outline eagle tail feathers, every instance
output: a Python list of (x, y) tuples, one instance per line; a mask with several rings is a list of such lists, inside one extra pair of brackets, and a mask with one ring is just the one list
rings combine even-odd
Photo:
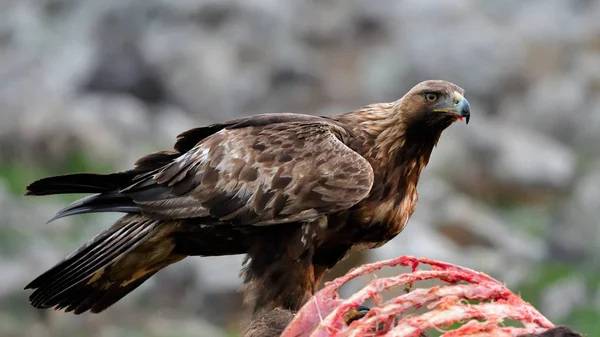
[(141, 172), (130, 171), (107, 174), (79, 173), (49, 177), (38, 180), (32, 183), (26, 187), (25, 195), (34, 195), (38, 196), (60, 194), (95, 193), (104, 193), (116, 190), (124, 186), (129, 185), (133, 178)]
[(95, 194), (78, 200), (57, 212), (47, 223), (49, 223), (61, 218), (74, 215), (90, 213), (111, 212), (134, 213), (140, 213), (141, 209), (130, 197), (124, 196), (117, 193), (110, 193), (106, 194)]
[[(161, 222), (132, 214), (123, 217), (107, 230), (101, 233), (56, 265), (29, 283), (24, 289), (35, 289), (29, 298), (31, 305), (39, 309), (54, 308), (58, 310), (73, 311), (76, 315), (89, 310), (94, 313), (100, 312), (112, 305), (147, 280), (162, 267), (141, 265), (133, 267), (125, 271), (118, 264), (144, 242), (151, 240), (155, 230)], [(145, 263), (142, 259), (140, 263)]]

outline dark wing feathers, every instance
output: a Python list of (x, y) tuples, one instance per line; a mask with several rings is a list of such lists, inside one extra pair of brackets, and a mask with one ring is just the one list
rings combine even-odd
[(88, 282), (98, 270), (114, 262), (121, 254), (125, 254), (134, 248), (151, 234), (153, 227), (152, 221), (138, 216), (129, 215), (123, 218), (109, 229), (100, 234), (55, 266), (28, 284), (24, 289), (36, 289), (30, 297), (33, 306), (43, 308), (55, 306), (64, 293), (70, 299), (69, 293), (74, 294), (68, 290), (84, 282)]
[(57, 212), (47, 223), (51, 222), (64, 217), (80, 214), (90, 213), (109, 212), (138, 213), (142, 210), (134, 202), (131, 198), (122, 195), (111, 193), (106, 193), (102, 194), (97, 194), (80, 199)]
[(73, 311), (74, 314), (80, 314), (89, 310), (94, 313), (99, 313), (112, 305), (139, 286), (156, 273), (156, 270), (126, 285), (113, 285), (103, 288), (95, 288), (85, 284), (78, 284), (72, 289), (71, 293), (59, 298), (56, 307), (57, 310), (63, 309), (67, 312)]
[(268, 224), (310, 220), (319, 216), (351, 207), (368, 194), (373, 180), (373, 170), (366, 160), (346, 146), (341, 140), (349, 132), (333, 121), (320, 117), (285, 113), (260, 115), (187, 131), (179, 136), (174, 150), (157, 152), (140, 159), (133, 170), (107, 175), (79, 174), (43, 179), (28, 186), (28, 194), (40, 195), (58, 193), (99, 193), (79, 201), (58, 212), (54, 219), (70, 215), (97, 212), (140, 212), (157, 219), (204, 217), (210, 216), (237, 224)]
[(54, 307), (80, 313), (89, 310), (98, 313), (114, 303), (141, 284), (154, 273), (169, 264), (180, 260), (184, 257), (172, 254), (174, 247), (173, 241), (164, 236), (174, 230), (174, 226), (133, 214), (123, 217), (109, 229), (100, 234), (51, 269), (28, 284), (25, 289), (35, 289), (30, 298), (31, 304), (37, 308), (47, 308)]
[[(185, 218), (210, 216), (238, 224), (267, 224), (309, 220), (319, 216), (348, 208), (357, 203), (369, 193), (373, 179), (373, 170), (365, 159), (342, 143), (335, 133), (340, 131), (336, 125), (319, 120), (315, 121), (290, 122), (240, 128), (224, 129), (206, 139), (152, 176), (120, 191), (134, 200), (146, 214), (162, 218)], [(354, 170), (346, 170), (350, 165)]]
[(87, 173), (80, 173), (51, 177), (40, 179), (27, 186), (25, 195), (47, 195), (60, 194), (83, 193), (101, 193), (114, 190), (127, 184), (134, 178), (137, 173), (133, 172), (123, 172), (121, 173), (107, 174), (107, 175)]
[(174, 148), (179, 153), (185, 153), (195, 147), (199, 142), (223, 129), (229, 129), (242, 128), (248, 126), (263, 126), (278, 123), (300, 120), (308, 120), (318, 118), (313, 116), (289, 113), (280, 113), (278, 114), (261, 114), (237, 119), (224, 123), (213, 124), (208, 126), (191, 129), (184, 132), (178, 135)]

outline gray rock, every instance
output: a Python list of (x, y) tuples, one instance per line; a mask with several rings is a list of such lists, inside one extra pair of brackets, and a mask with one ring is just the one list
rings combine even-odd
[(144, 136), (149, 138), (152, 134), (154, 146), (158, 149), (168, 149), (173, 147), (177, 136), (183, 132), (193, 128), (204, 126), (224, 121), (221, 117), (210, 114), (199, 114), (191, 115), (173, 106), (166, 106), (151, 120), (152, 126), (144, 132)]
[(573, 43), (585, 41), (594, 31), (589, 29), (591, 23), (595, 20), (593, 14), (595, 5), (591, 2), (581, 1), (574, 3), (566, 3), (559, 0), (555, 0), (545, 1), (538, 0), (528, 2), (525, 4), (520, 3), (513, 18), (512, 27), (522, 36), (539, 44)]
[[(445, 0), (431, 6), (419, 1), (402, 1), (396, 11), (388, 11), (389, 20), (393, 25), (390, 29), (398, 33), (394, 36), (394, 58), (390, 58), (390, 63), (373, 63), (374, 67), (380, 66), (395, 75), (395, 80), (385, 86), (396, 95), (409, 89), (413, 83), (430, 78), (440, 78), (460, 83), (472, 97), (480, 96), (489, 100), (495, 98), (489, 94), (506, 86), (509, 80), (518, 78), (523, 65), (522, 44), (516, 36), (504, 33), (479, 13), (473, 12), (467, 3), (453, 0)], [(459, 39), (461, 48), (455, 48), (454, 44)], [(473, 69), (477, 69), (477, 76), (472, 76)], [(442, 24), (448, 29), (438, 29)], [(429, 20), (421, 20), (425, 14)], [(435, 21), (438, 25), (430, 25)], [(470, 34), (475, 30), (478, 34)]]
[(454, 190), (448, 184), (427, 173), (419, 185), (420, 200), (415, 213), (402, 233), (387, 244), (370, 252), (369, 256), (374, 260), (387, 259), (402, 255), (424, 256), (465, 266), (491, 274), (513, 286), (527, 279), (529, 266), (546, 258), (546, 247), (543, 241), (528, 234), (510, 225), (482, 203), (474, 200)]
[(481, 203), (455, 193), (445, 204), (443, 209), (436, 214), (438, 217), (434, 223), (436, 229), (445, 233), (449, 236), (453, 236), (457, 243), (467, 247), (472, 246), (486, 247), (511, 257), (517, 260), (527, 260), (531, 262), (537, 262), (542, 260), (545, 254), (545, 246), (541, 240), (526, 235), (507, 223), (496, 215), (491, 210)]
[[(581, 160), (587, 165), (591, 159), (597, 158), (598, 144), (600, 144), (600, 133), (597, 131), (600, 130), (600, 96), (598, 96), (592, 99), (585, 111), (573, 111), (571, 118), (575, 119), (577, 124), (577, 133), (574, 138), (575, 138), (574, 143), (577, 149), (579, 149), (582, 154)], [(600, 84), (600, 76), (597, 83)], [(598, 65), (600, 68), (600, 63)]]
[(200, 259), (196, 263), (198, 266), (198, 272), (200, 276), (200, 284), (204, 291), (209, 292), (237, 291), (241, 285), (241, 280), (239, 276), (244, 256), (242, 255), (235, 255), (237, 256), (217, 257), (207, 257)]
[(293, 13), (295, 17), (302, 18), (301, 20), (295, 19), (291, 20), (293, 31), (309, 43), (320, 46), (328, 46), (339, 44), (351, 37), (346, 33), (351, 30), (351, 12), (352, 6), (348, 6), (344, 0), (332, 0), (334, 1), (316, 2), (299, 2), (294, 6)]
[(558, 320), (565, 319), (568, 314), (575, 308), (587, 302), (588, 297), (585, 280), (581, 275), (573, 275), (573, 276), (559, 281), (546, 288), (541, 291), (540, 311), (550, 319), (553, 320)]
[(600, 186), (600, 164), (596, 163), (589, 171), (588, 173), (581, 177), (574, 187), (571, 198), (565, 206), (561, 208), (561, 212), (553, 224), (550, 239), (553, 245), (557, 258), (565, 258), (573, 260), (579, 259), (583, 256), (588, 255), (598, 257), (597, 243), (600, 238), (600, 231), (599, 227), (600, 221), (600, 191), (597, 186)]
[(431, 160), (430, 167), (433, 171), (447, 177), (473, 194), (490, 197), (497, 196), (509, 196), (517, 199), (525, 199), (560, 193), (570, 186), (574, 177), (575, 158), (571, 149), (544, 135), (513, 124), (508, 124), (478, 116), (476, 128), (472, 126), (450, 130), (444, 135)]
[(513, 97), (508, 97), (503, 101), (500, 112), (503, 118), (507, 118), (515, 124), (520, 125), (524, 124), (535, 129), (557, 138), (566, 143), (571, 143), (580, 129), (582, 121), (589, 122), (589, 107), (586, 95), (586, 89), (588, 82), (585, 76), (572, 74), (571, 76), (557, 75), (542, 78), (535, 82), (520, 99)]
[(174, 317), (155, 317), (152, 319), (148, 320), (148, 330), (155, 334), (164, 335), (168, 335), (168, 334), (185, 337), (225, 337), (228, 335), (221, 329), (202, 318), (188, 319), (178, 319)]
[(24, 280), (26, 280), (29, 275), (28, 271), (28, 265), (24, 263), (20, 260), (10, 259), (0, 259), (0, 264), (4, 271), (0, 277), (0, 298), (5, 297), (9, 295), (13, 295), (17, 291), (22, 289), (25, 284)]

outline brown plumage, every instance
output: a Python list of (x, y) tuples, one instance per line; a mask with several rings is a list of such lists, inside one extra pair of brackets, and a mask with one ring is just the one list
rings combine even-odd
[(260, 315), (252, 320), (244, 332), (243, 337), (279, 337), (294, 317), (294, 313), (289, 310), (278, 308), (272, 310)]
[(314, 293), (325, 271), (334, 266), (352, 247), (371, 248), (380, 246), (394, 237), (403, 229), (416, 206), (418, 178), (443, 130), (458, 119), (469, 118), (469, 106), (459, 86), (443, 81), (426, 81), (418, 85), (396, 102), (370, 105), (346, 114), (324, 117), (285, 113), (259, 115), (190, 130), (180, 135), (173, 150), (154, 153), (140, 159), (132, 170), (106, 175), (82, 173), (42, 179), (27, 186), (27, 195), (43, 195), (65, 193), (96, 193), (63, 209), (53, 219), (76, 214), (99, 212), (128, 212), (113, 226), (26, 286), (35, 290), (30, 298), (33, 306), (40, 308), (56, 307), (79, 313), (86, 311), (100, 312), (134, 289), (159, 270), (188, 256), (208, 256), (248, 254), (243, 271), (247, 294), (256, 315), (278, 307), (296, 310)]

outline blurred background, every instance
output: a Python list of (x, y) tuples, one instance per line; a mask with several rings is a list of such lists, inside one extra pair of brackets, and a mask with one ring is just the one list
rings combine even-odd
[(242, 257), (191, 258), (166, 269), (103, 314), (78, 316), (29, 308), (23, 286), (114, 221), (119, 215), (75, 216), (44, 226), (45, 221), (76, 196), (22, 198), (27, 183), (47, 175), (86, 171), (107, 172), (129, 168), (136, 159), (149, 152), (171, 148), (177, 134), (194, 127), (258, 113), (286, 111), (325, 115), (349, 111), (370, 103), (396, 100), (415, 84), (426, 79), (447, 79), (463, 87), (472, 106), (472, 124), (454, 125), (445, 132), (420, 183), (420, 203), (406, 230), (383, 248), (353, 256), (333, 273), (343, 273), (355, 264), (407, 254), (440, 259), (486, 272), (505, 282), (557, 324), (567, 324), (592, 336), (600, 334), (600, 35), (600, 1), (584, 0), (483, 1), (325, 0), (317, 1), (233, 0), (0, 0), (0, 336), (137, 336), (202, 337), (238, 336), (247, 316), (241, 303), (239, 271)]

